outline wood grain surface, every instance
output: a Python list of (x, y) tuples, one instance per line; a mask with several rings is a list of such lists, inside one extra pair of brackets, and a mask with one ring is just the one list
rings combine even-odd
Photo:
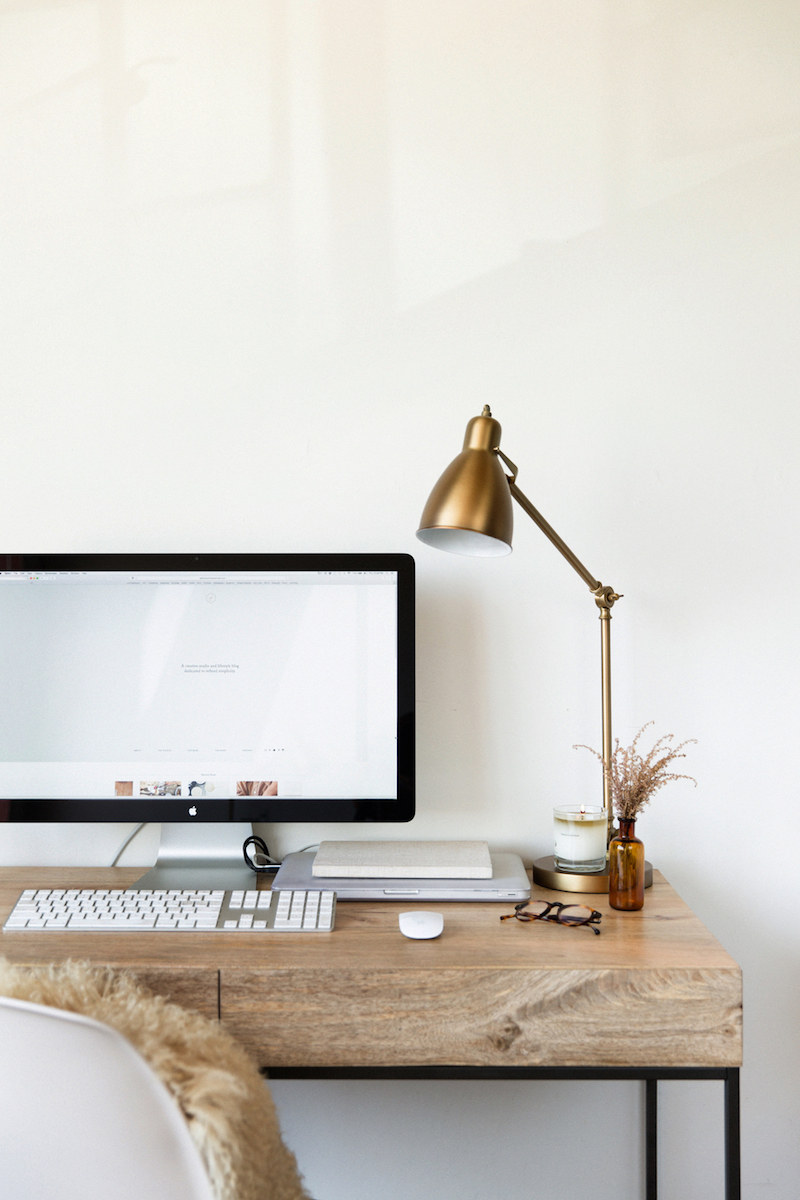
[(222, 980), (221, 1002), (226, 1025), (247, 1046), (264, 1068), (311, 1066), (399, 1066), (443, 1064), (493, 1066), (573, 1065), (594, 1066), (728, 1066), (740, 1063), (741, 1000), (736, 978), (726, 973), (694, 969), (636, 974), (621, 969), (598, 971), (478, 970), (341, 972), (327, 970), (225, 971)]
[[(414, 905), (403, 903), (340, 903), (332, 934), (135, 933), (12, 932), (1, 935), (0, 952), (17, 961), (45, 961), (70, 957), (130, 968), (157, 991), (210, 1015), (220, 1012), (226, 1025), (249, 1047), (263, 1067), (463, 1065), (740, 1066), (742, 1045), (741, 972), (736, 964), (657, 871), (642, 911), (628, 914), (609, 909), (606, 896), (591, 899), (602, 914), (602, 936), (541, 922), (498, 921), (512, 906), (497, 904), (438, 904), (446, 919), (443, 935), (434, 941), (409, 941), (398, 932), (397, 913)], [(0, 924), (24, 887), (122, 887), (142, 873), (134, 869), (0, 868)], [(561, 895), (534, 887), (536, 896), (554, 899)]]

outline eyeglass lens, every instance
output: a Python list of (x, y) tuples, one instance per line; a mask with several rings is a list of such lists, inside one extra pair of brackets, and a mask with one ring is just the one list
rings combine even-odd
[(544, 902), (531, 902), (523, 909), (518, 911), (518, 916), (523, 919), (535, 919), (546, 913), (554, 919), (568, 924), (573, 923), (588, 922), (592, 918), (594, 909), (581, 905), (569, 905), (560, 909), (552, 908), (548, 914), (548, 904)]

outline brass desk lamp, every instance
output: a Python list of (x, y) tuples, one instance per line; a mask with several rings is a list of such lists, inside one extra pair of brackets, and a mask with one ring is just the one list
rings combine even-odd
[[(446, 469), (434, 487), (424, 509), (416, 537), (432, 547), (454, 553), (488, 557), (510, 554), (513, 529), (512, 496), (562, 554), (591, 590), (598, 608), (601, 626), (602, 752), (605, 768), (610, 764), (612, 752), (611, 709), (611, 659), (610, 636), (611, 608), (620, 597), (614, 590), (596, 580), (516, 485), (517, 468), (499, 448), (501, 427), (486, 405), (482, 414), (468, 422), (462, 452)], [(550, 888), (584, 892), (608, 891), (608, 874), (585, 874), (557, 871), (552, 856), (534, 861), (534, 881)], [(607, 845), (612, 835), (613, 811), (608, 771), (604, 769), (603, 806), (607, 815)], [(505, 475), (500, 459), (512, 473)]]

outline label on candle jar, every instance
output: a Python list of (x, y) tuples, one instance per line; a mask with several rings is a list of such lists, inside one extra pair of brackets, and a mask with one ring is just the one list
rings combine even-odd
[(607, 819), (605, 810), (597, 807), (577, 806), (559, 806), (554, 809), (555, 863), (557, 868), (582, 873), (600, 872), (605, 869), (606, 857)]

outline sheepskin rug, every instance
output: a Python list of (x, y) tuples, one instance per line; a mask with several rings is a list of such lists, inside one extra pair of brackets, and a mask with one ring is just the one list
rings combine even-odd
[(72, 961), (57, 964), (28, 966), (14, 964), (0, 956), (0, 994), (85, 1015), (115, 1028), (131, 1042), (174, 1096), (204, 1162), (217, 1200), (309, 1200), (292, 1154), (283, 1144), (274, 1105), (267, 1086), (243, 1048), (220, 1025), (157, 996), (130, 974)]

